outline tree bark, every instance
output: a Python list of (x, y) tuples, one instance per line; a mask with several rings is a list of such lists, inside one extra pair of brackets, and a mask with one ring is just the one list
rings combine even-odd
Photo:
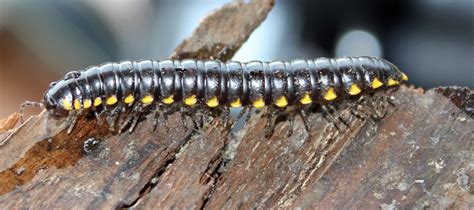
[[(302, 119), (296, 118), (293, 135), (285, 137), (291, 128), (289, 120), (278, 122), (272, 137), (265, 137), (266, 111), (254, 114), (246, 126), (235, 135), (228, 134), (232, 124), (219, 119), (207, 123), (198, 131), (193, 131), (193, 122), (188, 118), (187, 128), (183, 127), (179, 113), (169, 117), (168, 130), (163, 126), (151, 133), (153, 115), (141, 122), (133, 133), (111, 134), (105, 125), (97, 125), (95, 121), (80, 120), (71, 134), (66, 134), (64, 121), (51, 118), (44, 112), (16, 128), (11, 127), (17, 120), (17, 115), (0, 122), (0, 139), (4, 141), (0, 149), (0, 207), (5, 208), (137, 208), (141, 209), (162, 208), (306, 208), (407, 208), (442, 207), (472, 208), (474, 204), (474, 190), (472, 178), (474, 174), (474, 123), (473, 119), (474, 95), (472, 90), (465, 88), (440, 88), (426, 91), (403, 86), (391, 94), (395, 106), (386, 106), (387, 115), (379, 121), (373, 122), (356, 117), (343, 107), (338, 110), (350, 126), (337, 129), (319, 110), (308, 114), (310, 132), (306, 132)], [(273, 1), (260, 0), (246, 3), (240, 1), (228, 4), (206, 17), (192, 35), (178, 46), (172, 56), (177, 59), (190, 58), (228, 60), (265, 18), (273, 6)], [(98, 146), (85, 141), (92, 137), (101, 141)], [(366, 111), (370, 111), (368, 107), (361, 107)]]

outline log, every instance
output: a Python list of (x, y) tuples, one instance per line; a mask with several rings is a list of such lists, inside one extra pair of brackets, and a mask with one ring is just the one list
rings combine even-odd
[[(157, 131), (151, 132), (153, 115), (142, 121), (133, 133), (112, 134), (105, 125), (99, 125), (94, 121), (80, 120), (71, 134), (65, 134), (65, 121), (51, 118), (44, 112), (15, 128), (11, 126), (18, 120), (16, 115), (0, 123), (0, 140), (4, 141), (0, 149), (0, 207), (5, 208), (137, 208), (141, 209), (164, 208), (206, 208), (210, 209), (231, 208), (302, 208), (306, 209), (377, 208), (472, 208), (474, 201), (473, 177), (474, 173), (474, 122), (473, 118), (474, 94), (470, 89), (457, 87), (432, 89), (425, 92), (418, 88), (403, 86), (391, 93), (379, 92), (374, 97), (390, 94), (395, 104), (383, 107), (387, 115), (375, 122), (351, 114), (348, 107), (342, 106), (337, 110), (350, 126), (338, 128), (319, 110), (308, 113), (309, 133), (305, 129), (302, 118), (296, 117), (293, 135), (285, 137), (291, 128), (289, 121), (284, 119), (277, 123), (273, 136), (265, 137), (266, 111), (254, 113), (245, 127), (236, 134), (229, 133), (232, 124), (218, 118), (206, 123), (197, 132), (191, 119), (187, 118), (187, 127), (183, 127), (179, 114), (172, 115), (168, 122), (169, 129), (160, 126)], [(264, 19), (275, 2), (262, 0), (249, 2), (233, 2), (210, 14), (193, 33), (191, 37), (181, 43), (173, 53), (172, 58), (211, 58), (228, 60)], [(372, 111), (363, 105), (362, 110)]]

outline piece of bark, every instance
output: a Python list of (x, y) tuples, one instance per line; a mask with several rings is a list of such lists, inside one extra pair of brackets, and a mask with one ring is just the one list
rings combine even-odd
[[(405, 209), (430, 207), (471, 209), (474, 202), (474, 188), (472, 180), (474, 173), (474, 120), (449, 100), (431, 89), (424, 95), (422, 91), (404, 87), (391, 95), (395, 98), (395, 107), (390, 107), (386, 117), (374, 124), (343, 114), (352, 127), (339, 132), (318, 113), (308, 116), (311, 123), (311, 136), (306, 132), (301, 120), (296, 120), (296, 132), (289, 138), (280, 137), (290, 129), (288, 122), (280, 123), (271, 139), (265, 139), (263, 132), (264, 118), (255, 117), (244, 130), (234, 157), (221, 176), (206, 207), (211, 209), (228, 208), (270, 208), (335, 209), (400, 208)], [(469, 89), (469, 96), (474, 96), (473, 91)], [(456, 98), (461, 101), (466, 98)]]
[(1, 147), (4, 143), (10, 136), (14, 131), (13, 129), (18, 122), (19, 121), (19, 117), (18, 113), (14, 113), (5, 119), (1, 120), (0, 121), (0, 145)]
[(4, 132), (9, 130), (13, 128), (17, 123), (19, 119), (19, 115), (17, 113), (13, 113), (8, 117), (6, 119), (0, 120), (0, 132)]
[(208, 15), (194, 31), (192, 36), (183, 41), (175, 50), (171, 57), (175, 59), (195, 58), (196, 59), (215, 59), (223, 61), (231, 59), (235, 53), (248, 38), (251, 32), (260, 25), (273, 7), (275, 0), (255, 0), (253, 1), (237, 1), (221, 8)]
[[(130, 134), (113, 135), (108, 130), (106, 125), (99, 125), (94, 121), (79, 120), (72, 134), (65, 134), (66, 121), (53, 119), (44, 112), (31, 118), (17, 129), (11, 137), (5, 140), (4, 144), (0, 149), (0, 205), (4, 208), (64, 208), (71, 206), (78, 208), (119, 208), (133, 206), (155, 189), (163, 174), (172, 170), (186, 153), (193, 153), (195, 157), (185, 161), (182, 166), (189, 165), (196, 167), (196, 170), (187, 170), (193, 174), (199, 174), (198, 180), (194, 180), (195, 176), (185, 176), (181, 177), (196, 182), (192, 192), (181, 196), (195, 196), (181, 206), (188, 207), (203, 205), (216, 181), (212, 173), (220, 162), (220, 154), (224, 147), (229, 128), (221, 125), (222, 119), (210, 124), (210, 128), (203, 131), (199, 140), (200, 144), (196, 144), (196, 139), (192, 121), (187, 119), (188, 128), (184, 128), (178, 113), (170, 116), (168, 123), (169, 131), (161, 125), (156, 132), (151, 132), (152, 119), (147, 119), (140, 123), (134, 132)], [(224, 6), (203, 20), (199, 27), (190, 38), (183, 42), (173, 53), (174, 57), (185, 58), (218, 58), (224, 61), (232, 57), (235, 52), (266, 17), (274, 5), (273, 0), (256, 0), (248, 2), (237, 1)], [(100, 145), (94, 150), (87, 153), (83, 150), (84, 142), (93, 136)], [(202, 31), (214, 31), (207, 35)], [(171, 204), (164, 202), (160, 206), (166, 206)]]

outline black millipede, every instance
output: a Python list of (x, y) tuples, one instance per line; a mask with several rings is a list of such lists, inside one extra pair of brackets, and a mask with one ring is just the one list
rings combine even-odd
[[(216, 110), (220, 108), (239, 107), (260, 109), (266, 106), (278, 109), (284, 109), (288, 106), (304, 107), (312, 104), (323, 105), (358, 97), (364, 94), (396, 86), (409, 79), (395, 65), (381, 58), (361, 56), (359, 57), (322, 58), (308, 60), (277, 61), (267, 62), (259, 61), (241, 62), (233, 61), (223, 62), (216, 60), (148, 60), (111, 62), (89, 67), (80, 71), (73, 71), (66, 74), (64, 79), (51, 83), (44, 95), (43, 106), (55, 117), (67, 117), (72, 129), (79, 113), (94, 113), (98, 118), (103, 112), (111, 118), (109, 125), (115, 125), (116, 121), (123, 125), (136, 123), (138, 116), (148, 107), (162, 114), (172, 107), (185, 108), (195, 107), (199, 109)], [(119, 115), (126, 112), (130, 114), (124, 119), (119, 119)]]

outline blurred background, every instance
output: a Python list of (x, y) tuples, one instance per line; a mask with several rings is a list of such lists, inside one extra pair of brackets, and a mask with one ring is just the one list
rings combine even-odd
[[(262, 60), (326, 57), (349, 55), (364, 55), (381, 56), (393, 62), (409, 75), (411, 84), (425, 88), (450, 85), (474, 87), (474, 69), (473, 14), (474, 0), (414, 0), (398, 1), (362, 0), (355, 2), (341, 0), (325, 1), (304, 0), (294, 1), (277, 0), (275, 7), (266, 20), (253, 34), (248, 41), (238, 52), (234, 59), (244, 61), (257, 59)], [(125, 59), (162, 59), (168, 57), (181, 40), (189, 36), (202, 18), (209, 12), (230, 1), (205, 0), (199, 1), (158, 1), (146, 0), (66, 1), (0, 0), (0, 120), (18, 110), (18, 106), (25, 100), (40, 101), (49, 83), (62, 77), (66, 72), (109, 61), (117, 61)]]

